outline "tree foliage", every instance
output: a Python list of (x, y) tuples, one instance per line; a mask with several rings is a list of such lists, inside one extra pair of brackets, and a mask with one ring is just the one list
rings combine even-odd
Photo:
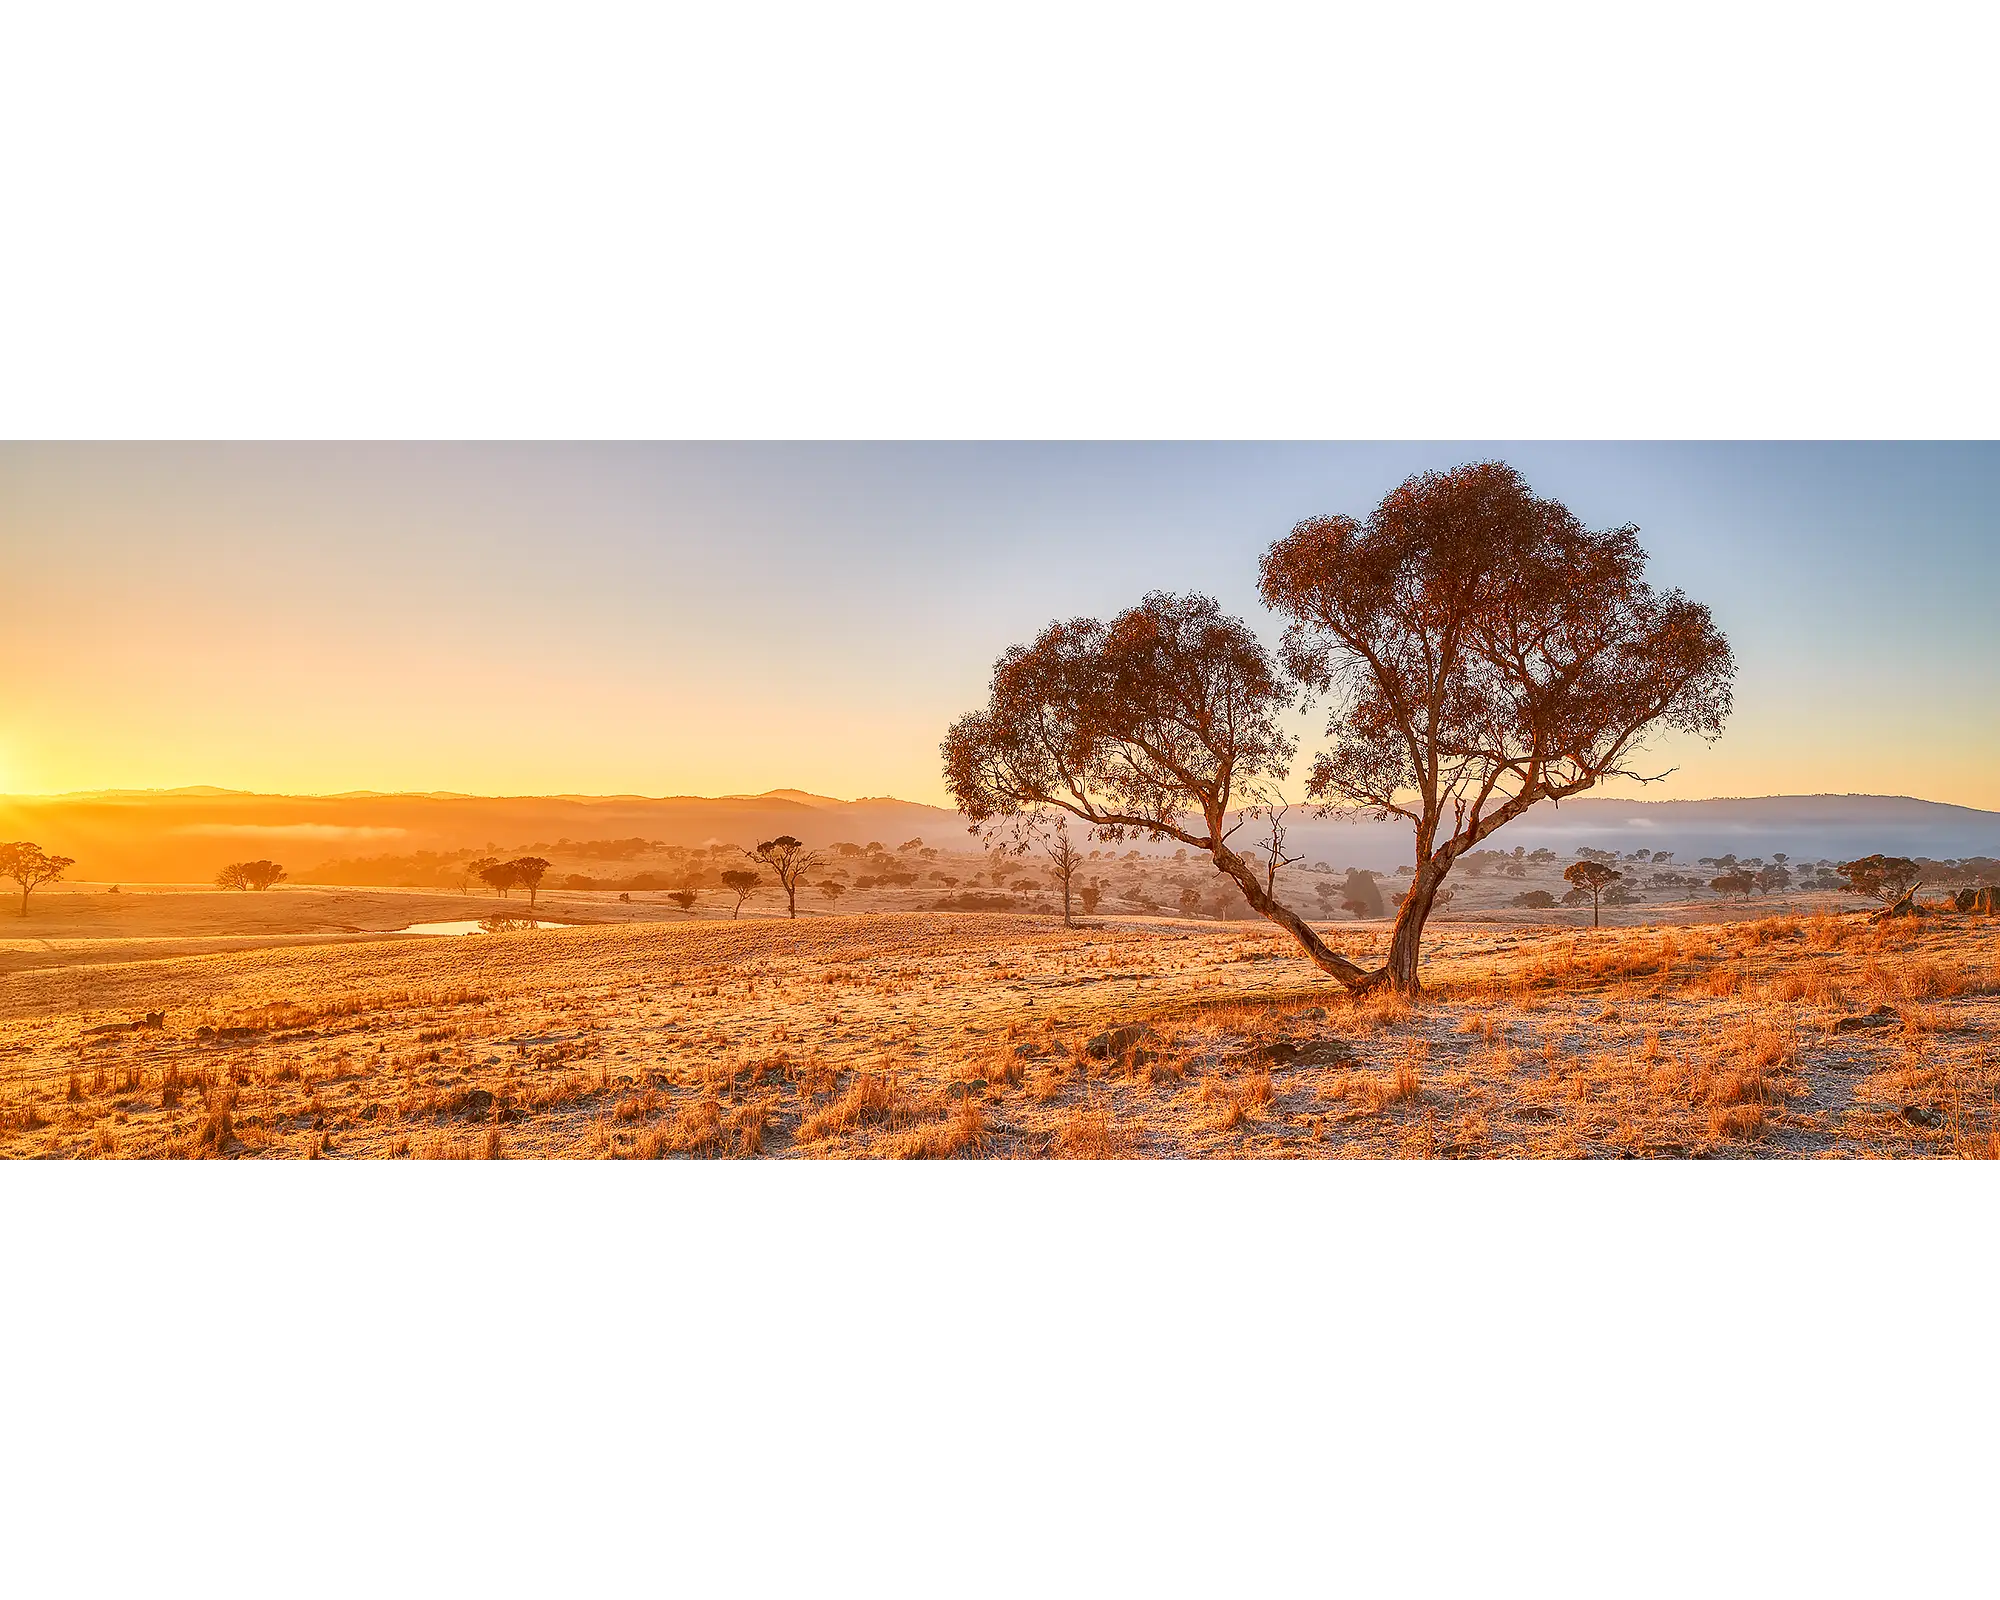
[[(801, 840), (789, 835), (782, 835), (774, 839), (761, 842), (754, 851), (746, 852), (755, 860), (769, 867), (776, 875), (787, 898), (788, 916), (796, 918), (796, 893), (806, 871), (820, 859), (819, 852), (807, 850)], [(913, 840), (908, 848), (922, 845), (920, 840)]]
[(955, 721), (942, 746), (947, 788), (976, 831), (992, 833), (1019, 850), (1066, 814), (1086, 822), (1097, 839), (1170, 838), (1206, 853), (1257, 910), (1287, 929), (1319, 967), (1354, 987), (1366, 984), (1371, 975), (1328, 948), (1304, 920), (1268, 893), (1257, 871), (1229, 843), (1245, 819), (1241, 811), (1274, 805), (1297, 746), (1278, 725), (1294, 691), (1251, 630), (1205, 596), (1153, 592), (1109, 623), (1083, 617), (1048, 625), (1031, 645), (1007, 649), (995, 666), (988, 705)]
[(221, 889), (263, 891), (286, 879), (288, 875), (282, 865), (265, 859), (231, 863), (219, 870), (214, 880), (215, 886)]
[(1593, 912), (1593, 927), (1599, 926), (1599, 904), (1601, 896), (1606, 889), (1622, 881), (1622, 874), (1598, 860), (1584, 859), (1564, 870), (1563, 878), (1589, 897)]
[(732, 921), (736, 918), (743, 903), (762, 881), (759, 872), (747, 869), (731, 869), (721, 873), (721, 883), (736, 897), (732, 913)]
[(512, 875), (512, 883), (527, 889), (530, 894), (531, 908), (535, 903), (540, 883), (552, 863), (542, 858), (533, 856), (522, 856), (505, 863)]
[(1846, 891), (1892, 904), (1904, 898), (1922, 881), (1923, 869), (1909, 858), (1891, 857), (1878, 854), (1839, 864), (1835, 870), (1845, 882)]
[(44, 884), (61, 880), (67, 869), (75, 865), (75, 858), (49, 854), (38, 844), (27, 841), (0, 844), (0, 877), (11, 879), (21, 890), (20, 915), (26, 917), (31, 891)]

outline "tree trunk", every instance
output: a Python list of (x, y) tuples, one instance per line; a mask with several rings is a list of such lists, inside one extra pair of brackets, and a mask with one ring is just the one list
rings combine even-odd
[(795, 920), (796, 916), (795, 898), (796, 882), (789, 882), (785, 884), (788, 902), (788, 917)]
[(1065, 928), (1073, 927), (1071, 905), (1071, 886), (1069, 877), (1065, 876), (1062, 880), (1063, 896), (1063, 919)]
[(1593, 930), (1599, 929), (1601, 925), (1599, 915), (1599, 901), (1598, 897), (1594, 892), (1593, 897)]
[(1427, 858), (1420, 857), (1417, 871), (1399, 909), (1392, 937), (1386, 973), (1388, 982), (1399, 994), (1415, 998), (1421, 988), (1418, 970), (1422, 932), (1435, 903), (1435, 896), (1444, 876), (1431, 866)]
[(1303, 919), (1268, 893), (1256, 873), (1226, 845), (1214, 845), (1211, 854), (1218, 867), (1236, 882), (1253, 908), (1290, 934), (1316, 966), (1357, 994), (1379, 986), (1387, 976), (1386, 970), (1372, 973), (1347, 960), (1328, 947)]

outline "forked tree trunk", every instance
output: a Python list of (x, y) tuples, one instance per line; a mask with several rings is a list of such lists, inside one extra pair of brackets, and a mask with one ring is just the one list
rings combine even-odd
[(1269, 893), (1255, 871), (1226, 845), (1213, 845), (1211, 855), (1219, 868), (1236, 882), (1254, 910), (1289, 933), (1315, 965), (1356, 994), (1379, 986), (1387, 977), (1386, 968), (1372, 973), (1339, 955), (1324, 943), (1306, 921)]

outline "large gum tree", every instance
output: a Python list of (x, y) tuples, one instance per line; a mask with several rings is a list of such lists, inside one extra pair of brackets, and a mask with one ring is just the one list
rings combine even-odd
[(1288, 621), (1281, 657), (1289, 677), (1329, 704), (1328, 745), (1313, 761), (1306, 794), (1325, 809), (1408, 820), (1416, 833), (1413, 880), (1397, 916), (1385, 972), (1399, 992), (1416, 993), (1421, 931), (1457, 858), (1541, 801), (1560, 802), (1614, 776), (1644, 779), (1632, 764), (1649, 736), (1665, 728), (1713, 741), (1730, 711), (1734, 668), (1730, 648), (1705, 605), (1648, 585), (1635, 526), (1590, 531), (1560, 502), (1536, 497), (1511, 466), (1492, 461), (1412, 477), (1387, 496), (1364, 523), (1340, 516), (1305, 520), (1263, 556), (1259, 586), (1264, 602)]
[[(947, 788), (977, 829), (1005, 823), (1029, 831), (1066, 812), (1104, 838), (1171, 838), (1208, 854), (1255, 910), (1286, 930), (1320, 969), (1357, 992), (1385, 984), (1415, 995), (1422, 931), (1455, 860), (1538, 802), (1575, 796), (1610, 776), (1643, 777), (1631, 764), (1648, 734), (1665, 727), (1713, 740), (1730, 710), (1733, 660), (1705, 605), (1647, 586), (1635, 528), (1589, 531), (1560, 503), (1537, 498), (1505, 463), (1482, 463), (1408, 479), (1364, 521), (1328, 516), (1302, 522), (1262, 558), (1260, 594), (1289, 624), (1275, 661), (1249, 628), (1202, 595), (1152, 594), (1108, 624), (1088, 618), (1050, 624), (1031, 645), (1011, 647), (996, 663), (988, 706), (956, 721), (943, 744)], [(1306, 792), (1323, 812), (1403, 818), (1414, 826), (1416, 850), (1411, 887), (1399, 910), (1386, 966), (1371, 972), (1334, 952), (1230, 841), (1247, 817), (1272, 814), (1297, 750), (1279, 719), (1296, 699), (1328, 704), (1327, 748), (1314, 758)]]

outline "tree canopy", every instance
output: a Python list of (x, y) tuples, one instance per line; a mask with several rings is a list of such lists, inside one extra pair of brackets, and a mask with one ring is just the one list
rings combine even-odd
[(1907, 858), (1891, 857), (1879, 853), (1841, 864), (1835, 869), (1845, 881), (1845, 891), (1880, 900), (1887, 904), (1899, 901), (1915, 889), (1924, 874), (1917, 863)]
[(25, 916), (28, 910), (29, 896), (35, 888), (45, 883), (59, 881), (67, 870), (76, 864), (74, 858), (49, 854), (38, 844), (27, 841), (0, 844), (0, 875), (10, 879), (18, 885), (21, 891), (20, 915)]
[[(1657, 729), (1715, 739), (1730, 710), (1734, 660), (1705, 605), (1648, 586), (1635, 528), (1589, 531), (1560, 503), (1535, 497), (1511, 467), (1492, 461), (1410, 478), (1362, 521), (1335, 515), (1302, 521), (1263, 556), (1259, 593), (1287, 623), (1278, 657), (1206, 595), (1154, 593), (1110, 621), (1060, 620), (998, 659), (987, 706), (954, 722), (942, 746), (948, 790), (978, 828), (1038, 828), (1059, 811), (1086, 821), (1098, 838), (1171, 838), (1207, 853), (1256, 911), (1283, 927), (1318, 966), (1355, 990), (1386, 982), (1414, 994), (1421, 932), (1458, 857), (1539, 802), (1573, 796), (1612, 776), (1644, 778), (1634, 760)], [(1296, 700), (1326, 704), (1328, 746), (1313, 759), (1305, 793), (1329, 812), (1408, 819), (1416, 833), (1416, 862), (1382, 971), (1368, 972), (1328, 948), (1230, 841), (1247, 819), (1271, 822), (1271, 864), (1282, 859), (1283, 793), (1297, 749), (1279, 720)]]

